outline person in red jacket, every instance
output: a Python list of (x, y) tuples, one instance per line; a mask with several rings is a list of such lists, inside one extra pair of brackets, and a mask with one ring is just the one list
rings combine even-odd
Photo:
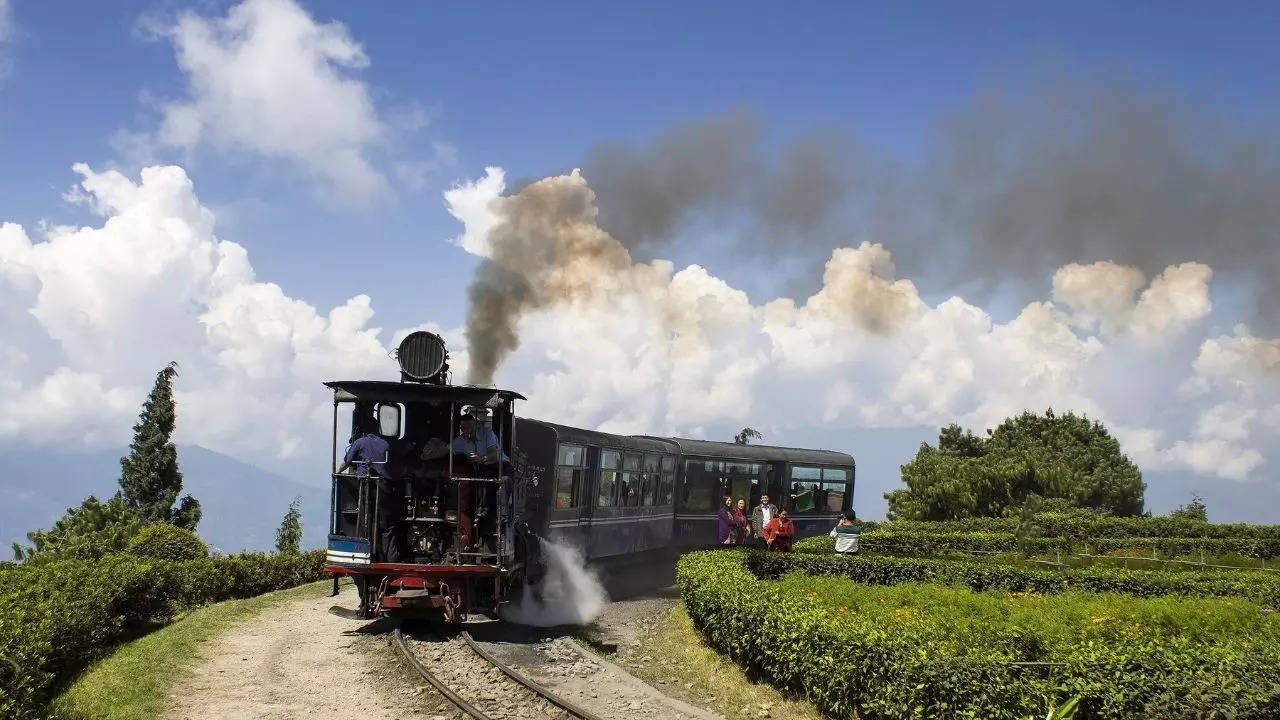
[(771, 551), (780, 552), (790, 552), (794, 533), (794, 525), (790, 519), (786, 510), (780, 510), (777, 516), (770, 520), (765, 526), (763, 532), (766, 544)]

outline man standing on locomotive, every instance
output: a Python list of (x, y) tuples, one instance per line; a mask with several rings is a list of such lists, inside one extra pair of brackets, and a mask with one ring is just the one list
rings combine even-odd
[[(488, 427), (479, 427), (474, 416), (464, 413), (459, 420), (459, 434), (452, 443), (452, 451), (456, 454), (466, 455), (473, 464), (496, 475), (497, 465), (501, 451), (496, 434)], [(506, 456), (502, 455), (502, 461), (507, 462)]]
[[(366, 422), (354, 434), (338, 473), (344, 473), (355, 464), (358, 475), (374, 478), (376, 483), (377, 523), (379, 529), (381, 556), (383, 562), (397, 562), (401, 556), (395, 525), (400, 502), (404, 496), (397, 499), (388, 468), (390, 449), (389, 442)], [(376, 422), (371, 426), (376, 428)]]
[[(504, 462), (508, 462), (507, 456), (502, 453), (497, 435), (488, 426), (480, 427), (472, 414), (463, 414), (459, 419), (459, 433), (450, 445), (454, 455), (464, 455), (471, 465), (468, 476), (482, 478), (497, 478), (499, 458)], [(459, 536), (463, 552), (471, 548), (474, 533), (475, 493), (471, 483), (461, 483), (459, 490)]]

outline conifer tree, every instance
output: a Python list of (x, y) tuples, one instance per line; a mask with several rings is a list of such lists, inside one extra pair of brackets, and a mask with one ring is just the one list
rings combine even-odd
[(130, 454), (122, 459), (121, 494), (126, 506), (146, 522), (177, 522), (191, 530), (200, 517), (199, 503), (189, 495), (183, 499), (183, 506), (176, 513), (174, 507), (182, 488), (182, 476), (178, 465), (176, 448), (171, 440), (176, 418), (176, 410), (172, 392), (172, 383), (177, 374), (177, 362), (170, 362), (157, 375), (152, 391), (143, 405), (130, 447)]
[(300, 496), (296, 496), (290, 505), (276, 534), (276, 550), (282, 554), (299, 554), (302, 534), (300, 503)]

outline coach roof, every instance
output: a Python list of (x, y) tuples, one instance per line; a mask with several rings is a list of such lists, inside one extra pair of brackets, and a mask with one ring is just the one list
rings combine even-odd
[(679, 447), (683, 455), (756, 461), (785, 461), (795, 463), (806, 463), (848, 466), (854, 464), (853, 456), (837, 451), (807, 449), (764, 445), (742, 444), (682, 438), (655, 438), (674, 443)]

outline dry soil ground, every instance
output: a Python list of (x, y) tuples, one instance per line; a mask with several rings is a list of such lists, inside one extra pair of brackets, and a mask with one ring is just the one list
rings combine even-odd
[(176, 720), (343, 717), (355, 714), (373, 720), (412, 717), (452, 717), (443, 698), (439, 698), (398, 658), (376, 626), (362, 632), (367, 626), (329, 614), (327, 610), (333, 603), (351, 605), (353, 589), (346, 585), (340, 598), (317, 596), (277, 607), (237, 626), (200, 650), (200, 662), (193, 676), (183, 681), (172, 693), (164, 717)]
[[(330, 605), (354, 605), (350, 585), (338, 599), (320, 596), (296, 601), (267, 611), (237, 626), (201, 649), (196, 671), (172, 691), (164, 716), (170, 720), (343, 717), (355, 714), (373, 720), (414, 717), (444, 720), (460, 715), (410, 668), (388, 642), (389, 624), (364, 624), (328, 614)], [(560, 631), (508, 631), (495, 623), (487, 633), (478, 625), (474, 634), (494, 653), (571, 699), (610, 719), (708, 720), (717, 716), (665, 698), (661, 693), (617, 667), (589, 653), (582, 655)], [(638, 633), (649, 631), (676, 602), (674, 595), (669, 592), (645, 599), (608, 604), (595, 630), (609, 642), (631, 647)]]

